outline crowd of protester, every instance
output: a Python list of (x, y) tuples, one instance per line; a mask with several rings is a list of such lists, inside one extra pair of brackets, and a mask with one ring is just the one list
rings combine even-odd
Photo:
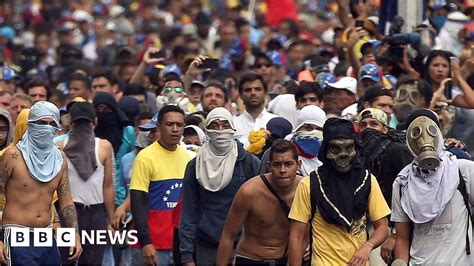
[[(65, 212), (67, 189), (62, 184), (65, 179), (77, 214), (77, 230), (137, 230), (138, 245), (82, 245), (72, 257), (67, 248), (59, 248), (62, 263), (117, 265), (224, 265), (228, 263), (262, 265), (308, 264), (319, 265), (404, 265), (473, 265), (471, 211), (474, 166), (469, 163), (474, 150), (474, 5), (472, 1), (420, 1), (422, 12), (414, 29), (404, 29), (405, 18), (397, 13), (397, 0), (265, 0), (228, 1), (210, 0), (25, 1), (15, 0), (0, 2), (0, 167), (2, 202), (6, 214), (13, 191), (20, 190), (9, 181), (24, 170), (34, 181), (52, 184), (56, 175), (63, 177), (46, 201), (48, 221), (56, 227), (73, 225)], [(3, 224), (19, 223), (10, 210), (3, 218)], [(24, 168), (11, 171), (19, 152)]]

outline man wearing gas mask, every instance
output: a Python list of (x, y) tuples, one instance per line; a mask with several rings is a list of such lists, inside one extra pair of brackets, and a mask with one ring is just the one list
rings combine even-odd
[(177, 105), (186, 112), (184, 113), (189, 113), (188, 109), (189, 99), (186, 94), (184, 88), (184, 83), (178, 75), (173, 72), (164, 75), (164, 81), (162, 89), (160, 94), (156, 98), (156, 105), (158, 110), (167, 105)]
[[(318, 157), (324, 164), (301, 181), (296, 191), (289, 217), (292, 221), (290, 232), (289, 247), (289, 253), (290, 265), (301, 265), (305, 247), (304, 240), (308, 231), (308, 223), (311, 223), (312, 265), (366, 265), (370, 252), (384, 242), (388, 235), (388, 222), (386, 217), (390, 214), (390, 210), (384, 199), (376, 178), (363, 168), (360, 158), (360, 145), (352, 123), (346, 119), (332, 118), (326, 121), (323, 128), (323, 141)], [(366, 232), (366, 225), (369, 219), (374, 228), (374, 232), (369, 239)]]
[(393, 185), (392, 200), (392, 212), (391, 221), (395, 222), (396, 243), (394, 252), (396, 261), (413, 265), (474, 265), (474, 257), (471, 253), (472, 237), (472, 229), (470, 205), (474, 203), (474, 198), (470, 192), (473, 185), (474, 163), (463, 159), (458, 159), (452, 154), (444, 150), (443, 140), (437, 115), (429, 109), (421, 109), (415, 111), (409, 116), (405, 125), (407, 129), (407, 144), (414, 157), (413, 162), (405, 167), (399, 174)]

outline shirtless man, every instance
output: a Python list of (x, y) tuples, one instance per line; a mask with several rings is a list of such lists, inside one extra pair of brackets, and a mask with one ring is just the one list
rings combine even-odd
[[(268, 265), (268, 263), (278, 265), (286, 265), (287, 259), (286, 254), (290, 228), (290, 223), (288, 219), (289, 207), (292, 203), (297, 186), (302, 177), (295, 175), (301, 164), (298, 160), (298, 152), (292, 143), (286, 140), (277, 140), (271, 148), (268, 166), (271, 172), (262, 176), (253, 178), (244, 184), (237, 193), (234, 199), (225, 224), (218, 249), (217, 265), (227, 265), (235, 238), (244, 225), (243, 236), (237, 247), (236, 264)], [(270, 191), (268, 185), (273, 189), (274, 193)], [(281, 204), (276, 195), (283, 201)], [(269, 181), (267, 186), (264, 180)]]
[(61, 222), (64, 227), (76, 229), (75, 246), (69, 249), (69, 259), (73, 261), (78, 259), (82, 251), (78, 229), (76, 210), (71, 195), (67, 171), (67, 164), (64, 155), (53, 143), (53, 138), (58, 129), (59, 123), (59, 111), (53, 104), (43, 101), (38, 101), (31, 109), (28, 119), (28, 130), (18, 144), (8, 149), (0, 159), (0, 189), (5, 191), (6, 202), (3, 214), (3, 223), (0, 235), (0, 262), (15, 265), (58, 265), (62, 262), (54, 239), (52, 247), (33, 247), (33, 233), (30, 229), (30, 245), (26, 247), (9, 247), (9, 232), (12, 227), (29, 228), (46, 228), (51, 226), (51, 204), (54, 191), (58, 192)]

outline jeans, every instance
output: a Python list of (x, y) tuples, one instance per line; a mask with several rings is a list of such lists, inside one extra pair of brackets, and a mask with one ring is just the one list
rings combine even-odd
[[(170, 266), (174, 265), (173, 260), (172, 250), (156, 250), (155, 261), (156, 265)], [(143, 258), (143, 256), (142, 249), (138, 248), (133, 248), (131, 249), (132, 259), (132, 265), (140, 266), (145, 265)]]

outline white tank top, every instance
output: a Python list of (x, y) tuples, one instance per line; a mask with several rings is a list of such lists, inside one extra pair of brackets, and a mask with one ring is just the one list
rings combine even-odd
[[(86, 205), (100, 204), (104, 203), (103, 191), (104, 173), (104, 166), (100, 161), (98, 155), (100, 139), (95, 137), (95, 155), (97, 163), (97, 167), (95, 171), (89, 179), (85, 181), (80, 177), (76, 169), (72, 163), (68, 160), (68, 174), (72, 196), (74, 202), (79, 203)], [(68, 139), (64, 140), (64, 147), (66, 146)]]

